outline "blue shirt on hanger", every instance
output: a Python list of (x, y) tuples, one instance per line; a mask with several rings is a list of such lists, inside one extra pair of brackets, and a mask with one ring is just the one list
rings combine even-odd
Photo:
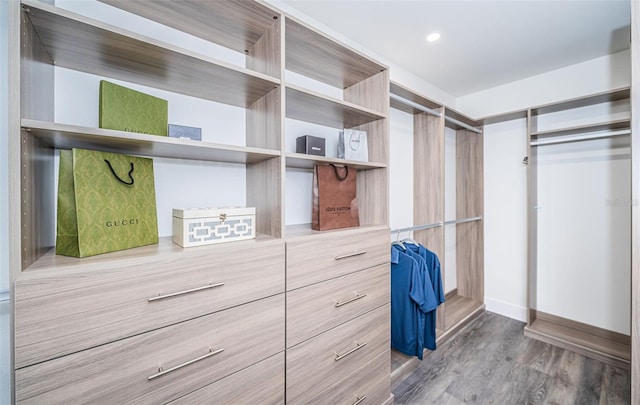
[(423, 278), (419, 264), (413, 257), (405, 253), (400, 246), (392, 245), (391, 250), (391, 347), (409, 356), (417, 356), (421, 361), (424, 347), (424, 312), (419, 309), (425, 304), (425, 296)]
[[(420, 257), (425, 264), (427, 269), (427, 278), (429, 278), (433, 291), (436, 304), (436, 308), (445, 301), (445, 297), (443, 289), (439, 259), (436, 254), (421, 245), (405, 243), (407, 249)], [(423, 340), (426, 349), (432, 350), (436, 350), (436, 325), (437, 311), (435, 309), (425, 314), (425, 324)]]

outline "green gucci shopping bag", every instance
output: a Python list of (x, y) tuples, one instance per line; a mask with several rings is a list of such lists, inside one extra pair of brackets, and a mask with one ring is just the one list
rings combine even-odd
[(136, 157), (119, 154), (80, 149), (60, 150), (57, 219), (56, 253), (64, 256), (83, 257), (157, 243), (158, 235), (153, 164), (153, 159)]

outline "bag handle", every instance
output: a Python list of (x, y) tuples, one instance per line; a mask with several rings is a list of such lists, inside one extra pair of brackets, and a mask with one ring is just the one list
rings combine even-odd
[(134, 170), (134, 165), (132, 161), (130, 164), (130, 172), (129, 170), (128, 174), (130, 181), (131, 182), (127, 182), (121, 179), (117, 174), (113, 168), (109, 160), (105, 159), (104, 160), (107, 164), (111, 172), (116, 179), (122, 183), (126, 185), (132, 185), (134, 184), (134, 180), (132, 176), (132, 174)]
[(337, 167), (333, 164), (330, 164), (331, 167), (333, 167), (336, 177), (339, 181), (343, 181), (347, 178), (349, 174), (349, 170), (348, 166), (343, 166), (346, 171), (344, 177), (342, 177), (339, 175)]

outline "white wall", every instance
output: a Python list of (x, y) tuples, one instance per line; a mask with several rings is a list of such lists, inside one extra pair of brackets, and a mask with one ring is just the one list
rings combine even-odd
[(526, 154), (526, 119), (520, 119), (484, 126), (484, 184), (485, 280), (485, 303), (488, 310), (522, 321), (526, 321), (527, 225), (527, 189), (526, 166), (521, 162)]
[(564, 100), (601, 92), (630, 85), (630, 52), (628, 50), (552, 71), (490, 89), (460, 97), (455, 101), (458, 110), (470, 116), (478, 118), (495, 115), (506, 112), (526, 109), (535, 106)]
[[(413, 115), (393, 108), (390, 111), (390, 163), (389, 167), (390, 189), (390, 215), (389, 224), (391, 229), (407, 228), (413, 225), (413, 211), (414, 207), (413, 194), (413, 180), (414, 176), (413, 165)], [(399, 235), (391, 235), (394, 241), (397, 236), (402, 239), (410, 236), (405, 233)]]
[[(561, 144), (538, 146), (538, 271), (537, 298), (538, 310), (592, 325), (626, 334), (630, 333), (630, 274), (631, 238), (629, 226), (631, 219), (631, 184), (629, 136)], [(628, 103), (613, 103), (574, 110), (537, 120), (539, 130), (555, 127), (564, 120), (573, 125), (616, 118), (628, 118), (629, 114), (620, 111), (629, 108)]]

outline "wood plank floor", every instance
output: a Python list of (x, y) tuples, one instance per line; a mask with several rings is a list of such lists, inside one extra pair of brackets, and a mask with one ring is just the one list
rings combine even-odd
[(435, 404), (440, 405), (483, 404), (509, 405), (514, 404), (585, 405), (592, 404), (605, 405), (621, 405), (630, 404), (630, 371), (610, 366), (584, 356), (523, 336), (523, 323), (489, 312), (485, 312), (432, 353), (415, 369), (403, 379), (393, 383), (392, 390), (395, 396), (395, 404)]

